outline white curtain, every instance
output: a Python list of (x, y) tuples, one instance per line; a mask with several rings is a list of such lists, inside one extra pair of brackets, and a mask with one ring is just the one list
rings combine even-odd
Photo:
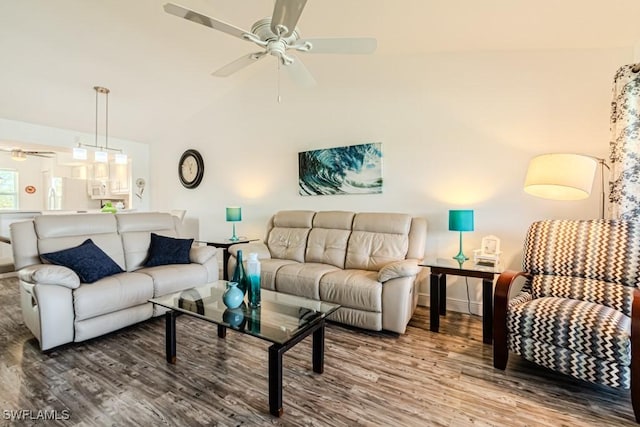
[(611, 180), (609, 196), (610, 206), (609, 217), (613, 219), (640, 219), (640, 67), (632, 64), (619, 68), (614, 79), (611, 118), (611, 137), (610, 146)]

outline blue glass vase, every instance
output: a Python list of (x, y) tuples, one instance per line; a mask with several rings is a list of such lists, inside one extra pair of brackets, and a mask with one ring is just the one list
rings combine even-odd
[(242, 291), (243, 295), (247, 293), (249, 286), (250, 286), (249, 279), (245, 271), (243, 261), (243, 255), (242, 250), (238, 250), (237, 253), (236, 266), (232, 277), (232, 281), (237, 283), (238, 288)]
[(223, 314), (223, 320), (231, 326), (242, 330), (243, 323), (245, 319), (244, 313), (242, 307), (237, 307), (239, 308), (231, 309), (227, 308)]
[(234, 309), (239, 307), (242, 303), (244, 298), (244, 292), (238, 288), (238, 283), (234, 282), (227, 282), (226, 288), (223, 294), (223, 301), (226, 306), (230, 309)]

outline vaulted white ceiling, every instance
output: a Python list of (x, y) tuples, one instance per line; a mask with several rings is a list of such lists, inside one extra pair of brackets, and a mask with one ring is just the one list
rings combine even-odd
[[(244, 83), (241, 77), (213, 78), (210, 73), (240, 56), (256, 50), (254, 45), (165, 13), (162, 7), (166, 0), (5, 0), (0, 3), (0, 117), (92, 133), (95, 125), (95, 85), (110, 87), (110, 133), (116, 137), (152, 143), (159, 126), (190, 116), (232, 86)], [(402, 55), (491, 50), (574, 49), (637, 47), (640, 41), (640, 0), (309, 0), (298, 25), (303, 37), (345, 37), (368, 36), (378, 38), (378, 49), (374, 55), (392, 58)], [(174, 0), (179, 4), (248, 30), (256, 20), (271, 15), (273, 0)], [(339, 67), (340, 55), (325, 55), (322, 60)]]

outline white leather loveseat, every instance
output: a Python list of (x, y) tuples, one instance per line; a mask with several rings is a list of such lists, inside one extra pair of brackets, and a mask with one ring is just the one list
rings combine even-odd
[[(174, 238), (180, 238), (180, 221), (169, 213), (145, 213), (48, 215), (38, 216), (32, 220), (10, 224), (14, 259), (20, 282), (21, 304), (24, 322), (38, 340), (43, 351), (71, 342), (79, 342), (105, 334), (161, 314), (165, 311), (149, 303), (148, 299), (213, 281), (218, 280), (218, 265), (215, 248), (205, 246), (186, 248), (189, 263), (143, 267), (150, 249), (151, 233)], [(45, 263), (40, 255), (79, 246), (89, 238), (124, 271), (100, 279), (92, 283), (82, 283), (75, 271), (63, 266)]]
[(427, 226), (425, 219), (397, 213), (359, 213), (339, 211), (314, 212), (310, 211), (280, 211), (272, 217), (267, 226), (267, 234), (264, 242), (233, 245), (230, 249), (229, 272), (235, 269), (237, 251), (242, 249), (245, 259), (250, 252), (257, 252), (261, 263), (261, 287), (318, 300), (340, 304), (341, 308), (331, 315), (332, 320), (358, 327), (377, 331), (382, 330), (404, 333), (417, 304), (418, 293), (416, 279), (420, 269), (418, 265), (424, 256)]

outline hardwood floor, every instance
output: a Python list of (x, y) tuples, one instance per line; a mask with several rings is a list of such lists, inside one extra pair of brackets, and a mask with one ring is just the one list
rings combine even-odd
[(164, 354), (164, 318), (157, 318), (91, 341), (69, 345), (46, 354), (41, 353), (34, 338), (23, 324), (19, 306), (17, 278), (0, 279), (0, 425), (44, 425), (41, 420), (9, 421), (9, 411), (29, 411), (29, 417), (38, 417), (38, 411), (51, 411), (61, 419), (48, 421), (45, 425), (101, 426), (154, 425), (183, 426), (187, 425), (388, 426), (635, 426), (628, 392), (582, 383), (540, 368), (512, 355), (506, 372), (492, 368), (492, 346), (482, 344), (482, 323), (479, 317), (450, 313), (442, 320), (439, 334), (429, 332), (429, 309), (419, 306), (404, 336), (372, 333), (331, 324), (326, 328), (325, 371), (321, 376), (311, 371), (311, 339), (307, 339), (286, 353), (284, 359), (284, 414), (280, 419), (269, 416), (267, 385), (267, 342), (229, 331), (226, 340), (218, 339), (214, 325), (185, 316), (177, 318), (178, 364), (166, 364)]

